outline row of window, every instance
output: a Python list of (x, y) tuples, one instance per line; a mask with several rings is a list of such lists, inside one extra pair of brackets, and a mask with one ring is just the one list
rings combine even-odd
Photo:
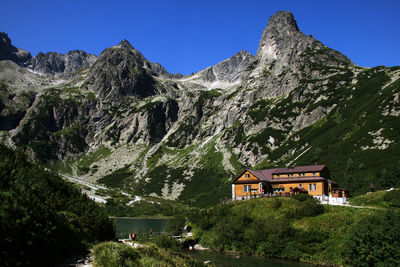
[[(293, 177), (294, 175), (294, 173), (291, 173), (287, 174), (287, 176), (283, 175), (283, 177)], [(298, 176), (305, 176), (305, 173), (298, 173)], [(314, 172), (313, 171), (312, 176), (316, 176), (316, 173)], [(280, 174), (277, 174), (277, 178), (281, 177), (280, 176)]]
[[(308, 184), (308, 191), (316, 191), (317, 189), (317, 184)], [(251, 190), (251, 185), (244, 185), (243, 188), (243, 192), (250, 192)], [(273, 191), (276, 192), (284, 192), (285, 188), (283, 187), (281, 188), (273, 188)], [(298, 185), (299, 188), (303, 188), (303, 185), (301, 184)], [(293, 189), (291, 186), (290, 189)]]
[[(286, 176), (285, 175), (282, 177), (293, 177), (294, 175), (295, 174), (291, 173)], [(248, 174), (245, 174), (245, 178), (250, 178), (250, 174), (246, 173)], [(298, 173), (299, 176), (305, 176), (305, 173)], [(316, 173), (314, 172), (313, 171), (312, 176), (316, 176)], [(280, 176), (280, 174), (277, 174), (276, 177), (279, 178)]]

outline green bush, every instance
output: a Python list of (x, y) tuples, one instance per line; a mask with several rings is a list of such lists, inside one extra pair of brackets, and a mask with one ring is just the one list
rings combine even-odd
[(94, 260), (97, 267), (113, 267), (128, 266), (126, 267), (133, 266), (139, 266), (138, 261), (140, 257), (139, 253), (131, 247), (127, 245), (122, 243), (110, 242), (106, 242), (95, 246), (94, 251)]
[(344, 248), (345, 248), (344, 255), (348, 263), (355, 266), (400, 266), (400, 232), (397, 230), (400, 229), (400, 214), (397, 210), (383, 213), (382, 215), (370, 216), (364, 218), (350, 229)]
[(175, 251), (179, 251), (181, 248), (182, 247), (180, 242), (174, 238), (173, 239), (170, 235), (164, 234), (159, 234), (161, 235), (156, 235), (153, 240), (154, 243), (159, 247), (172, 250)]
[(400, 208), (400, 190), (394, 190), (387, 192), (383, 197), (384, 201), (389, 202), (389, 205), (392, 207)]
[(173, 233), (174, 235), (178, 235), (182, 234), (183, 229), (186, 223), (186, 220), (184, 216), (179, 214), (180, 215), (176, 215), (167, 221), (167, 231), (169, 231)]
[(301, 202), (314, 198), (311, 195), (307, 194), (294, 194), (293, 197), (293, 199), (297, 200), (297, 201)]
[(305, 217), (310, 217), (319, 215), (323, 213), (324, 209), (323, 205), (319, 204), (318, 200), (312, 197), (303, 197), (308, 195), (304, 195), (300, 194), (302, 195), (294, 195), (297, 196), (302, 196), (296, 198), (300, 201), (299, 205), (297, 205), (293, 208), (288, 210), (285, 214), (287, 218), (292, 219), (292, 218), (299, 219)]
[(282, 201), (278, 198), (273, 198), (272, 205), (272, 206), (275, 210), (279, 209), (282, 205)]

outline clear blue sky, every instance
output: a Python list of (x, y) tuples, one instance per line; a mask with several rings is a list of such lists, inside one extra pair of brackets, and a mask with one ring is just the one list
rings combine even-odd
[(0, 7), (0, 30), (8, 33), (14, 45), (29, 51), (34, 55), (41, 51), (46, 52), (52, 51), (64, 53), (74, 49), (81, 49), (98, 55), (106, 48), (116, 44), (126, 38), (151, 61), (160, 63), (170, 72), (188, 74), (205, 68), (223, 60), (243, 49), (255, 54), (262, 31), (266, 27), (268, 19), (278, 10), (292, 11), (302, 32), (311, 34), (326, 45), (339, 51), (346, 55), (356, 64), (367, 67), (381, 65), (391, 66), (400, 65), (400, 0), (338, 0), (334, 1), (260, 0), (211, 0), (193, 1), (187, 0), (117, 1), (68, 0), (63, 1), (1, 0)]

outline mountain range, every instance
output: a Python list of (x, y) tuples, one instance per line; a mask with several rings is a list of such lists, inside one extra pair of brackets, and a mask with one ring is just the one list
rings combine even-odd
[(272, 16), (262, 34), (257, 52), (254, 56), (244, 50), (221, 62), (191, 75), (172, 74), (159, 64), (151, 62), (126, 40), (106, 49), (98, 56), (79, 50), (71, 51), (64, 55), (56, 52), (40, 53), (32, 58), (29, 52), (13, 46), (7, 34), (0, 33), (0, 139), (10, 147), (22, 149), (34, 160), (44, 163), (59, 172), (72, 174), (89, 181), (101, 183), (111, 187), (129, 189), (140, 195), (151, 195), (203, 206), (211, 205), (228, 196), (231, 189), (230, 182), (245, 167), (257, 169), (295, 165), (327, 164), (333, 179), (356, 194), (368, 191), (372, 182), (378, 189), (400, 185), (400, 118), (400, 67), (384, 67), (365, 68), (356, 65), (344, 55), (326, 46), (315, 38), (300, 31), (292, 13), (281, 10)]

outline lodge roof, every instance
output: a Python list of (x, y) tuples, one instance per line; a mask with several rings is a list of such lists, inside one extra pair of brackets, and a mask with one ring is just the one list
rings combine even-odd
[(300, 166), (284, 168), (278, 168), (272, 173), (275, 174), (281, 174), (294, 173), (313, 172), (319, 172), (326, 168), (326, 165), (311, 165), (307, 166)]
[(294, 182), (313, 182), (322, 181), (326, 181), (327, 179), (323, 177), (319, 177), (319, 176), (317, 177), (298, 177), (280, 178), (274, 179), (269, 181), (269, 182), (273, 183), (277, 183)]
[[(297, 173), (316, 172), (320, 172), (326, 169), (326, 165), (312, 165), (308, 166), (301, 166), (285, 168), (276, 168), (272, 169), (256, 170), (246, 169), (238, 176), (231, 183), (241, 183), (236, 181), (247, 171), (254, 175), (259, 181), (270, 182), (293, 182), (294, 180), (301, 181), (314, 181), (327, 180), (327, 178), (317, 176), (313, 177), (300, 177), (302, 176), (296, 177), (284, 178), (274, 179), (272, 174), (282, 174)], [(254, 183), (258, 182), (254, 179), (250, 180), (247, 180), (246, 183)]]
[(273, 179), (273, 178), (272, 174), (278, 169), (272, 169), (258, 170), (254, 170), (246, 169), (255, 176), (262, 181), (269, 181)]

